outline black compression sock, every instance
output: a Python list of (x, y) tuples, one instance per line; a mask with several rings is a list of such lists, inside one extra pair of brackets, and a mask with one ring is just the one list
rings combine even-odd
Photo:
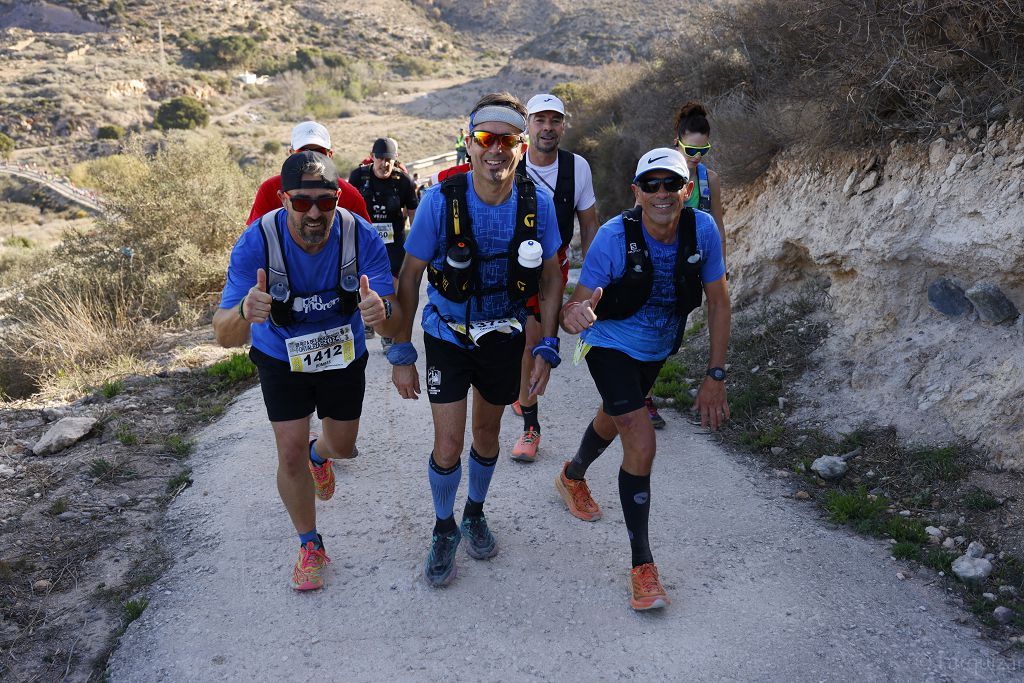
[(483, 516), (483, 502), (477, 502), (467, 498), (463, 516), (465, 518), (479, 518)]
[(636, 567), (653, 561), (648, 538), (648, 527), (650, 507), (650, 475), (644, 476), (633, 475), (620, 468), (618, 477), (619, 493), (632, 553), (632, 566)]
[(524, 422), (524, 431), (528, 431), (532, 428), (536, 432), (540, 433), (539, 416), (539, 403), (529, 407), (520, 405)]
[(457, 526), (454, 520), (454, 516), (453, 516), (443, 520), (437, 517), (436, 519), (434, 530), (434, 534), (446, 534), (457, 530)]
[(608, 440), (601, 438), (594, 429), (592, 421), (588, 426), (582, 439), (579, 449), (566, 468), (565, 473), (567, 478), (575, 480), (584, 480), (588, 468), (606, 449), (614, 439)]

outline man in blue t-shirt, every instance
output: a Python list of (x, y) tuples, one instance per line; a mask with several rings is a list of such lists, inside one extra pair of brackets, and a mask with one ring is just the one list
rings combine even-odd
[[(575, 358), (584, 357), (603, 401), (583, 437), (577, 454), (564, 465), (554, 484), (572, 515), (587, 521), (597, 520), (602, 515), (585, 482), (586, 470), (618, 435), (622, 438), (623, 460), (618, 477), (619, 494), (632, 551), (631, 606), (637, 610), (660, 608), (670, 603), (661, 582), (649, 546), (650, 477), (655, 451), (655, 430), (647, 415), (644, 399), (668, 356), (675, 350), (689, 308), (700, 304), (701, 290), (707, 298), (710, 341), (709, 367), (695, 403), (703, 424), (714, 430), (729, 416), (724, 380), (731, 314), (719, 233), (710, 214), (689, 209), (695, 223), (695, 253), (687, 253), (691, 239), (683, 226), (692, 225), (682, 211), (693, 186), (684, 157), (676, 149), (656, 148), (640, 158), (632, 185), (638, 209), (612, 219), (600, 228), (586, 256), (577, 288), (560, 313), (563, 330), (581, 336)], [(635, 274), (641, 254), (646, 279), (625, 272), (631, 257)], [(641, 231), (643, 241), (629, 237)]]
[[(558, 365), (557, 317), (560, 301), (561, 275), (556, 255), (561, 240), (551, 195), (528, 181), (516, 181), (515, 169), (525, 150), (526, 108), (509, 92), (485, 95), (471, 111), (467, 152), (472, 162), (472, 172), (455, 176), (425, 192), (405, 244), (406, 255), (399, 279), (398, 298), (406, 317), (387, 358), (393, 363), (393, 381), (403, 398), (416, 399), (420, 391), (415, 350), (410, 341), (422, 274), (429, 268), (428, 301), (422, 313), (426, 359), (426, 380), (435, 434), (428, 472), (436, 519), (424, 575), (432, 586), (445, 585), (455, 577), (455, 552), (464, 536), (469, 554), (478, 560), (495, 556), (498, 547), (483, 512), (483, 504), (498, 456), (500, 423), (503, 410), (517, 399), (525, 338), (526, 298), (540, 290), (544, 339), (532, 351), (539, 358), (531, 376), (531, 396), (543, 395), (552, 368)], [(468, 463), (468, 497), (460, 528), (454, 522), (454, 501), (460, 483), (469, 387), (474, 387), (472, 427), (473, 436)]]
[[(232, 249), (226, 284), (213, 323), (217, 341), (224, 347), (241, 346), (252, 336), (250, 355), (257, 367), (269, 419), (273, 427), (278, 451), (277, 488), (300, 538), (300, 552), (290, 582), (296, 591), (322, 588), (321, 570), (329, 561), (316, 528), (315, 497), (326, 501), (333, 495), (335, 483), (331, 458), (353, 458), (365, 385), (364, 375), (367, 358), (364, 323), (391, 335), (398, 327), (398, 311), (387, 252), (377, 232), (363, 219), (337, 207), (339, 183), (335, 167), (329, 157), (314, 151), (301, 151), (287, 158), (282, 168), (280, 199), (282, 207), (251, 223)], [(310, 439), (310, 415), (315, 408), (323, 426), (323, 436)]]

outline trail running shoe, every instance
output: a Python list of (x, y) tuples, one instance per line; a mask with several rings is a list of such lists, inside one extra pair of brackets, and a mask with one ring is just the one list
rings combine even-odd
[(393, 345), (393, 338), (381, 336), (381, 346), (384, 353), (387, 354), (387, 353)]
[(567, 460), (555, 481), (555, 488), (567, 506), (570, 514), (584, 521), (596, 521), (600, 519), (602, 514), (598, 506), (592, 497), (587, 484), (585, 480), (574, 480), (566, 477), (565, 472), (569, 463)]
[(313, 541), (308, 541), (304, 546), (300, 547), (299, 557), (293, 570), (291, 585), (293, 589), (302, 591), (319, 589), (323, 587), (323, 582), (321, 571), (330, 561), (322, 546), (318, 548)]
[(461, 532), (467, 543), (466, 549), (468, 554), (475, 559), (489, 559), (498, 553), (496, 541), (489, 528), (485, 516), (479, 517), (464, 517), (461, 523)]
[[(308, 458), (308, 466), (314, 482), (315, 488), (315, 494), (318, 499), (322, 501), (327, 501), (332, 497), (335, 491), (335, 476), (332, 465), (332, 461), (327, 458), (322, 466), (315, 465), (312, 458)], [(310, 448), (316, 439), (315, 437), (310, 440)]]
[(522, 409), (519, 400), (516, 400), (512, 405), (512, 409), (515, 415), (522, 417)]
[(433, 533), (431, 547), (426, 561), (424, 570), (425, 578), (432, 587), (439, 587), (447, 585), (456, 577), (456, 570), (455, 559), (457, 548), (462, 537), (461, 532), (457, 529), (450, 532), (442, 534)]
[(365, 325), (364, 329), (364, 333), (365, 339), (371, 339), (375, 337), (375, 332), (373, 328)]
[(657, 409), (654, 405), (651, 397), (647, 397), (645, 400), (645, 404), (652, 424), (655, 429), (661, 429), (665, 427), (666, 422), (660, 415)]
[(533, 462), (536, 460), (541, 434), (531, 428), (522, 434), (513, 448), (510, 457), (514, 460), (522, 462)]
[(630, 606), (635, 610), (640, 611), (667, 607), (671, 603), (660, 581), (657, 568), (654, 563), (646, 563), (632, 569), (630, 575), (630, 585), (631, 593)]

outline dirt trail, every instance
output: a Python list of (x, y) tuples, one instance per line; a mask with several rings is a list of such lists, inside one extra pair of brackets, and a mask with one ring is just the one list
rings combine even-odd
[[(110, 663), (110, 681), (288, 680), (306, 666), (324, 680), (682, 678), (697, 680), (1008, 680), (1020, 676), (1024, 663), (1001, 656), (955, 619), (961, 614), (936, 590), (915, 579), (899, 582), (887, 546), (823, 525), (812, 507), (787, 498), (785, 481), (768, 480), (745, 459), (721, 450), (677, 413), (658, 437), (651, 526), (653, 552), (675, 604), (658, 614), (636, 614), (628, 608), (626, 582), (629, 554), (615, 483), (622, 452), (617, 442), (592, 466), (590, 482), (605, 519), (589, 525), (569, 516), (551, 484), (564, 457), (573, 452), (597, 400), (586, 368), (563, 364), (542, 404), (544, 439), (537, 464), (511, 463), (507, 449), (521, 424), (509, 410), (503, 423), (503, 451), (486, 506), (501, 549), (492, 561), (474, 561), (459, 549), (459, 578), (444, 590), (429, 589), (420, 575), (433, 518), (426, 472), (432, 437), (427, 400), (402, 401), (390, 384), (389, 366), (373, 341), (357, 460), (337, 464), (338, 492), (332, 501), (319, 505), (319, 525), (333, 560), (323, 592), (298, 595), (287, 586), (297, 544), (274, 487), (275, 455), (259, 389), (243, 394), (221, 421), (202, 432), (193, 459), (195, 484), (171, 506), (164, 535), (177, 563), (153, 588), (149, 608), (128, 629)], [(463, 481), (457, 511), (466, 498)]]

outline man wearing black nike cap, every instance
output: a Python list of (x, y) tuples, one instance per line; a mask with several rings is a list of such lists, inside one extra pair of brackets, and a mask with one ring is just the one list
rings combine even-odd
[[(321, 570), (329, 561), (316, 526), (315, 497), (326, 501), (333, 495), (335, 482), (330, 459), (353, 457), (365, 385), (366, 351), (364, 325), (375, 325), (384, 334), (394, 333), (399, 322), (387, 252), (376, 231), (365, 220), (337, 207), (339, 182), (332, 159), (315, 151), (300, 151), (283, 162), (278, 199), (282, 206), (249, 225), (232, 250), (226, 285), (212, 323), (218, 343), (226, 347), (240, 346), (252, 338), (251, 358), (257, 366), (267, 412), (273, 428), (278, 454), (277, 482), (279, 493), (300, 539), (300, 554), (292, 573), (291, 586), (298, 591), (322, 588)], [(322, 421), (323, 435), (310, 441), (310, 418), (314, 408)]]
[(650, 480), (656, 445), (654, 428), (647, 414), (644, 400), (667, 357), (678, 349), (688, 312), (701, 305), (702, 296), (707, 296), (710, 339), (709, 367), (695, 403), (703, 424), (715, 430), (729, 415), (726, 399), (724, 366), (730, 330), (730, 307), (719, 231), (711, 215), (683, 206), (693, 187), (685, 160), (678, 150), (659, 147), (640, 158), (632, 186), (637, 206), (603, 225), (592, 242), (573, 296), (560, 312), (560, 322), (565, 332), (581, 335), (574, 357), (575, 362), (585, 359), (603, 403), (582, 438), (579, 450), (556, 477), (555, 487), (572, 515), (585, 521), (597, 521), (602, 515), (588, 488), (584, 473), (618, 435), (622, 439), (623, 459), (618, 478), (620, 500), (631, 547), (633, 567), (630, 574), (631, 608), (643, 610), (665, 607), (670, 602), (661, 583), (648, 540), (651, 489)]

